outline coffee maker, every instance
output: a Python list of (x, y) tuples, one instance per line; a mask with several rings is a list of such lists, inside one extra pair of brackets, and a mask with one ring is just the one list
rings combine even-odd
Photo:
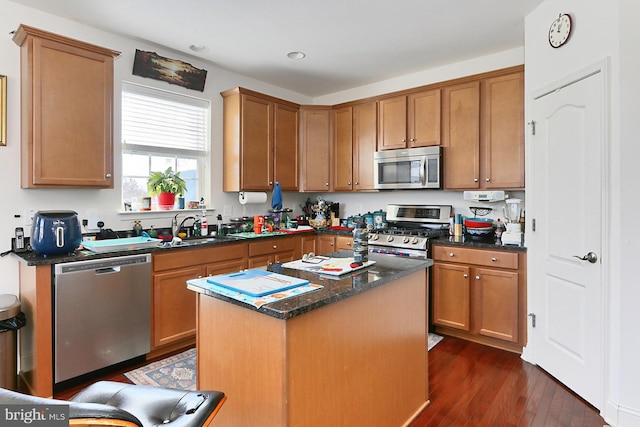
[(506, 231), (502, 233), (501, 238), (502, 244), (506, 245), (510, 244), (515, 245), (520, 245), (522, 242), (522, 231), (520, 221), (520, 206), (522, 199), (506, 199), (505, 203), (504, 212), (505, 217), (507, 220)]

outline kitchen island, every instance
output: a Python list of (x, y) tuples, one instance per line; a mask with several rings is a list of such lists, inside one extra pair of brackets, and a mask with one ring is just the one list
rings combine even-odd
[[(215, 421), (220, 426), (371, 426), (406, 426), (428, 403), (427, 346), (427, 321), (428, 269), (433, 261), (370, 254), (375, 264), (365, 269), (336, 277), (283, 268), (278, 264), (269, 266), (269, 271), (306, 279), (322, 288), (312, 292), (262, 306), (258, 308), (223, 296), (198, 286), (198, 280), (188, 281), (188, 288), (197, 292), (197, 373), (198, 389), (223, 389), (230, 399)], [(349, 257), (351, 252), (338, 252), (332, 256)]]

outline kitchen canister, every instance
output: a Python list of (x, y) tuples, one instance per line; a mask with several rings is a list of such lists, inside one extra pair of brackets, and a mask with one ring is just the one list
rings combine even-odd
[(370, 231), (374, 229), (374, 216), (370, 211), (362, 216), (363, 217), (366, 228)]
[(382, 229), (386, 228), (386, 212), (382, 210), (378, 210), (373, 213), (374, 228), (377, 229)]

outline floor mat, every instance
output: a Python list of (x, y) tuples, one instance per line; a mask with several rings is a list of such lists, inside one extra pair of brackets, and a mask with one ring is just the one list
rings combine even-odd
[(430, 350), (436, 345), (444, 338), (434, 333), (429, 333), (428, 336), (428, 350)]
[(196, 349), (191, 349), (181, 353), (149, 364), (137, 369), (128, 372), (123, 375), (135, 384), (142, 385), (150, 385), (185, 390), (195, 390), (196, 382)]

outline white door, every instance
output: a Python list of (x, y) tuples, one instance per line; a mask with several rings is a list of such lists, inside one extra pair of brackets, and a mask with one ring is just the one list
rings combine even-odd
[(531, 184), (532, 196), (526, 214), (532, 210), (536, 228), (527, 237), (531, 260), (529, 267), (532, 271), (528, 286), (532, 288), (536, 324), (534, 331), (536, 363), (597, 408), (603, 407), (603, 346), (602, 342), (603, 320), (602, 261), (602, 197), (603, 143), (606, 139), (604, 76), (602, 70), (567, 83), (534, 99), (531, 108), (535, 129), (531, 139)]

